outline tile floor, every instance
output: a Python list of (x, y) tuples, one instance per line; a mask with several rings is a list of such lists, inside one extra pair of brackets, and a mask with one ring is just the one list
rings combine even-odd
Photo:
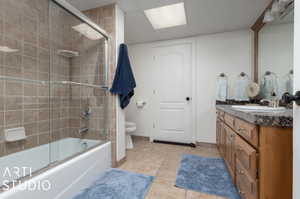
[(176, 178), (177, 168), (179, 167), (182, 154), (190, 154), (202, 156), (207, 157), (220, 157), (218, 150), (214, 147), (209, 146), (193, 148), (189, 147), (154, 143), (150, 143), (149, 141), (142, 139), (134, 138), (134, 149), (127, 151), (127, 161), (122, 165), (118, 168), (138, 173), (155, 176), (155, 180), (150, 189), (149, 193), (145, 199), (225, 199), (225, 198), (192, 191), (178, 188), (174, 186)]

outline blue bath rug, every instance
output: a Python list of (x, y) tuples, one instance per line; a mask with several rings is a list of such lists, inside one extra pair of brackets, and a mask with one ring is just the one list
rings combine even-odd
[(147, 176), (142, 174), (138, 174), (118, 169), (110, 169), (100, 176), (100, 177), (92, 186), (84, 190), (72, 199), (144, 199), (154, 179), (154, 176)]
[(180, 168), (177, 173), (176, 186), (181, 188), (188, 189), (199, 192), (218, 196), (225, 197), (232, 199), (241, 199), (233, 183), (224, 161), (223, 159), (219, 158), (208, 158), (192, 155), (183, 155)]

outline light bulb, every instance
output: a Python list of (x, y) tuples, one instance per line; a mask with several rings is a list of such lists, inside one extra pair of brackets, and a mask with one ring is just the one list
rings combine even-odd
[(275, 20), (275, 18), (272, 13), (271, 10), (267, 10), (264, 17), (263, 22), (265, 23), (269, 23)]

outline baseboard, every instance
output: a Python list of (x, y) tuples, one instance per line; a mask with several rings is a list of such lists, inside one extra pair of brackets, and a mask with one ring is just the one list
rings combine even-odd
[(213, 148), (217, 147), (217, 145), (213, 143), (198, 142), (197, 142), (196, 141), (196, 146), (203, 147), (209, 147)]
[(150, 138), (145, 136), (142, 136), (132, 135), (132, 138), (136, 140), (139, 140), (150, 141)]
[(126, 156), (119, 161), (117, 161), (116, 166), (117, 167), (119, 167), (125, 163), (127, 159)]

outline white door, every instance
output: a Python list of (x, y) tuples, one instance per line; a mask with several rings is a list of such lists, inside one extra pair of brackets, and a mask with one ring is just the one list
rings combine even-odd
[(191, 44), (178, 44), (161, 47), (154, 48), (154, 60), (155, 74), (154, 83), (155, 87), (153, 91), (154, 99), (154, 110), (153, 127), (154, 131), (152, 139), (157, 140), (174, 142), (185, 143), (193, 143), (192, 134), (192, 116), (191, 107), (192, 101), (191, 96), (192, 92), (191, 85), (192, 53), (192, 48)]
[[(293, 145), (294, 151), (293, 149), (294, 159), (294, 167), (293, 165), (294, 170), (293, 177), (294, 181), (293, 186), (293, 198), (295, 199), (299, 199), (300, 197), (300, 106), (296, 105), (294, 105), (294, 119), (293, 117), (294, 124), (293, 133), (294, 131), (293, 138), (294, 143)], [(295, 30), (294, 37), (294, 80), (295, 78), (294, 84), (295, 92), (300, 90), (300, 55), (299, 57), (300, 49), (300, 1), (296, 0), (295, 3), (295, 20), (294, 18), (295, 23), (294, 32)]]

